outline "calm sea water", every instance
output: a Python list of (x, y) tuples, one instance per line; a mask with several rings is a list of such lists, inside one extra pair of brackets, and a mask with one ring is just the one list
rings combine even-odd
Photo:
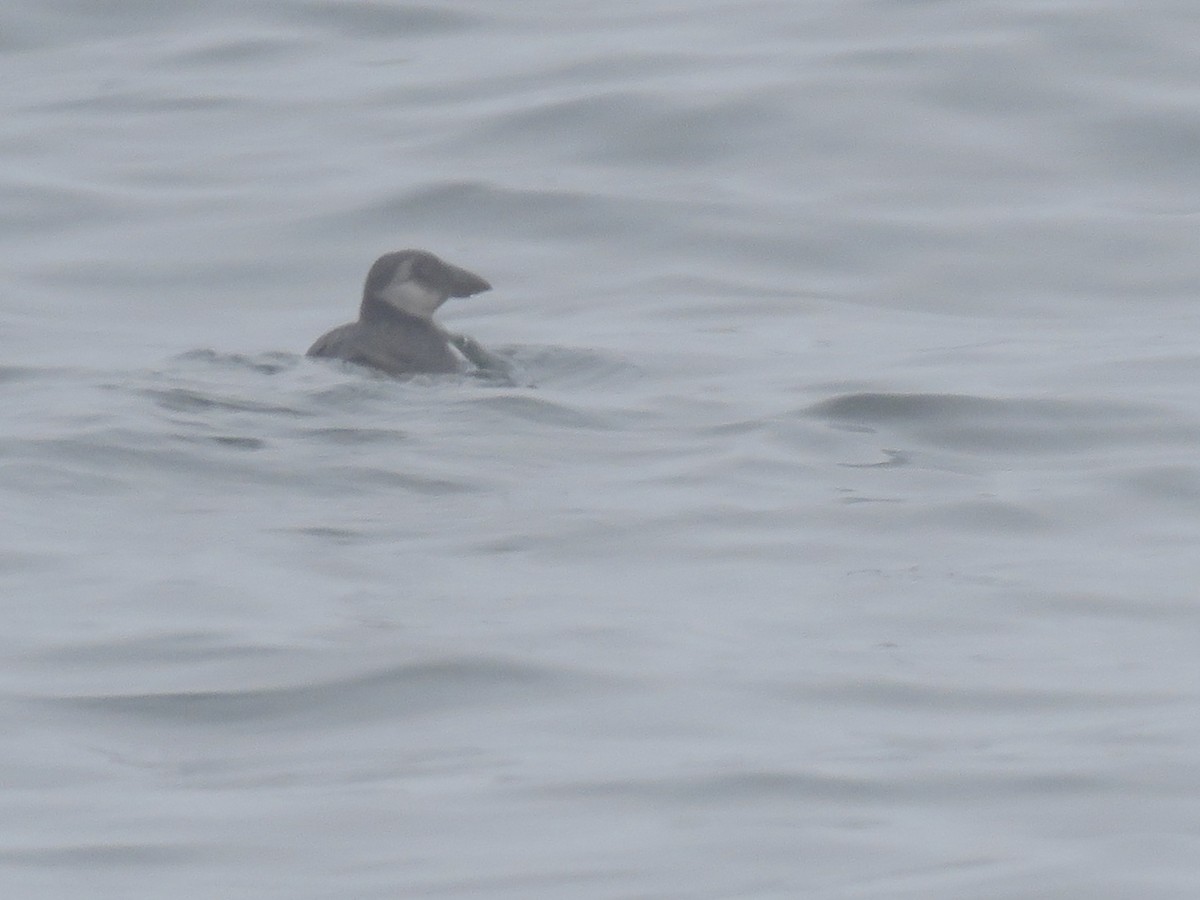
[[(1200, 252), (1200, 10), (1192, 3), (618, 0), (614, 3), (128, 2), (9, 0), (0, 18), (0, 603), (0, 883), (5, 897), (179, 898), (1194, 898), (1200, 890), (1200, 655), (1197, 650), (1200, 519)], [(381, 251), (425, 247), (490, 279), (494, 292), (448, 304), (442, 318), (513, 361), (515, 385), (462, 377), (392, 381), (299, 355), (320, 332), (353, 316), (365, 270)]]

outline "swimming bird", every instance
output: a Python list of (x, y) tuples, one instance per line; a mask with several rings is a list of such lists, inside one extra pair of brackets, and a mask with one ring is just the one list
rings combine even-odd
[(449, 297), (469, 297), (492, 288), (482, 277), (446, 262), (428, 251), (409, 249), (384, 254), (371, 267), (364, 286), (358, 320), (333, 329), (318, 339), (307, 351), (307, 356), (335, 358), (374, 368), (391, 375), (458, 372), (462, 369), (461, 358), (452, 347), (480, 368), (490, 368), (500, 361), (470, 338), (448, 332), (433, 320), (433, 314)]

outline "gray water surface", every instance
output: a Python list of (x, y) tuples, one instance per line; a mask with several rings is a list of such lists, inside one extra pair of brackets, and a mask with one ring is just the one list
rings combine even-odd
[[(1200, 612), (1200, 377), (1197, 228), (1200, 205), (1200, 11), (1189, 3), (691, 2), (361, 3), (326, 0), (185, 4), (12, 0), (0, 13), (0, 565), (0, 885), (6, 898), (198, 898), (1187, 898), (1200, 892)], [(317, 335), (352, 316), (366, 269), (380, 252), (425, 247), (488, 278), (494, 291), (445, 306), (443, 320), (511, 361), (513, 384), (465, 376), (394, 380), (300, 355)]]

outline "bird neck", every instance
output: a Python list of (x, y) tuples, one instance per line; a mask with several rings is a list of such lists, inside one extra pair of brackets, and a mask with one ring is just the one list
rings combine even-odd
[(360, 308), (359, 321), (388, 322), (409, 327), (415, 326), (437, 328), (431, 319), (425, 318), (402, 311), (386, 301), (371, 294), (364, 294)]

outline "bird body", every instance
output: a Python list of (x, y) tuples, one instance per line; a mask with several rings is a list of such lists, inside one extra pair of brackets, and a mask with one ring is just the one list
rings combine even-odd
[(406, 250), (385, 254), (374, 263), (365, 282), (358, 320), (335, 328), (318, 339), (307, 351), (308, 356), (334, 358), (370, 367), (392, 375), (457, 372), (461, 367), (461, 359), (452, 348), (465, 342), (478, 347), (471, 339), (450, 334), (434, 321), (433, 314), (449, 297), (467, 297), (490, 289), (490, 284), (479, 276), (445, 262), (428, 251)]

